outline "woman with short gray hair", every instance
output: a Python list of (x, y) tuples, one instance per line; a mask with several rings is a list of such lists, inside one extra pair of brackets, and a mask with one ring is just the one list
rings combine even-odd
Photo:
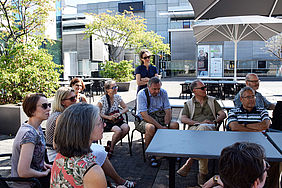
[(90, 146), (93, 141), (102, 139), (103, 135), (103, 130), (104, 124), (99, 115), (99, 109), (94, 105), (83, 103), (80, 103), (72, 105), (63, 112), (58, 119), (56, 129), (55, 127), (54, 142), (55, 148), (58, 153), (53, 164), (51, 175), (51, 187), (92, 187), (107, 187), (105, 175), (101, 167), (96, 163), (95, 156), (92, 154)]

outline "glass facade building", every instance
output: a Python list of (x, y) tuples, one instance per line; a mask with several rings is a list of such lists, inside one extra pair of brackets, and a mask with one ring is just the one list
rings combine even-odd
[[(103, 13), (109, 10), (116, 12), (121, 12), (125, 10), (133, 9), (135, 15), (145, 18), (148, 31), (152, 30), (165, 38), (164, 42), (170, 44), (171, 50), (171, 57), (162, 56), (164, 57), (161, 59), (156, 59), (157, 65), (164, 76), (174, 76), (197, 77), (203, 69), (199, 70), (198, 56), (199, 51), (199, 47), (194, 37), (192, 27), (195, 24), (193, 10), (188, 0), (134, 0), (130, 1), (126, 0), (122, 0), (118, 1), (114, 1), (97, 3), (79, 4), (77, 6), (77, 13)], [(237, 77), (244, 77), (246, 73), (253, 72), (258, 74), (262, 77), (269, 77), (281, 79), (282, 62), (265, 50), (265, 43), (261, 41), (243, 41), (238, 43), (238, 48)], [(234, 46), (232, 42), (218, 42), (216, 43), (210, 43), (198, 44), (201, 45), (206, 45), (209, 49), (213, 45), (220, 45), (222, 49), (222, 54), (220, 66), (221, 75), (224, 77), (233, 77), (234, 73)], [(207, 73), (209, 76), (216, 75), (212, 70), (213, 70), (220, 65), (216, 64), (220, 61), (208, 57), (208, 64)], [(197, 22), (201, 22), (205, 20), (200, 20)], [(210, 50), (208, 55), (211, 55)]]

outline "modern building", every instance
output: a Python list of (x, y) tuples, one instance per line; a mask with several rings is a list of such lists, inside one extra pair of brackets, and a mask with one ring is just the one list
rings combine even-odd
[[(179, 76), (192, 77), (201, 76), (224, 77), (233, 77), (234, 73), (234, 46), (232, 42), (226, 42), (206, 43), (196, 44), (191, 25), (195, 24), (194, 19), (194, 14), (193, 9), (188, 0), (129, 0), (122, 0), (118, 1), (113, 1), (97, 3), (77, 4), (77, 14), (90, 13), (103, 13), (109, 10), (116, 12), (122, 12), (125, 10), (132, 10), (135, 15), (145, 18), (148, 31), (152, 30), (165, 38), (164, 42), (170, 44), (171, 48), (171, 57), (164, 56), (160, 59), (157, 59), (156, 64), (164, 76)], [(262, 77), (269, 77), (281, 79), (281, 72), (282, 62), (266, 51), (264, 42), (256, 41), (243, 41), (238, 43), (238, 49), (237, 76), (244, 77), (249, 72), (254, 72), (258, 74)], [(91, 62), (94, 60), (86, 56)], [(136, 57), (128, 55), (127, 57), (135, 58)], [(96, 45), (91, 45), (93, 50)], [(199, 22), (204, 21), (199, 19)], [(205, 53), (205, 59), (203, 55)]]

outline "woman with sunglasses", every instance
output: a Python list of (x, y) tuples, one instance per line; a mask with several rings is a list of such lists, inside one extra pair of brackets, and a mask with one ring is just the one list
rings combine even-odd
[(83, 80), (80, 78), (73, 78), (70, 83), (70, 88), (71, 86), (74, 90), (76, 97), (77, 102), (88, 102), (86, 101), (86, 97), (85, 95), (81, 93), (85, 88), (85, 86)]
[[(52, 111), (53, 111), (49, 118), (48, 118), (46, 126), (46, 139), (47, 151), (49, 162), (53, 162), (54, 161), (57, 154), (57, 152), (53, 147), (53, 138), (57, 120), (61, 114), (65, 111), (66, 108), (76, 103), (77, 103), (75, 92), (71, 87), (62, 87), (57, 90), (57, 91), (55, 95), (54, 100), (52, 107)], [(91, 149), (93, 154), (96, 158), (96, 161), (99, 166), (101, 166), (104, 171), (105, 174), (115, 181), (116, 184), (121, 185), (125, 185), (128, 187), (134, 187), (135, 183), (131, 181), (121, 178), (117, 173), (111, 163), (107, 157), (107, 154), (103, 146), (93, 143), (91, 145)]]
[(137, 93), (142, 89), (147, 87), (147, 82), (148, 84), (149, 79), (155, 76), (158, 76), (157, 68), (153, 65), (152, 65), (150, 60), (151, 56), (150, 52), (148, 50), (144, 49), (145, 50), (141, 50), (139, 54), (139, 58), (141, 62), (141, 65), (138, 66), (135, 71), (137, 84), (138, 85), (137, 92)]
[[(127, 135), (129, 131), (129, 125), (124, 122), (122, 115), (128, 111), (128, 108), (124, 101), (122, 100), (121, 96), (117, 94), (118, 86), (117, 86), (115, 81), (110, 80), (105, 82), (104, 86), (106, 95), (103, 96), (100, 100), (97, 105), (100, 109), (100, 114), (101, 116), (104, 120), (106, 124), (105, 128), (103, 129), (107, 132), (111, 132), (110, 131), (114, 132), (113, 136), (112, 137), (112, 141), (108, 144), (110, 148), (108, 154), (109, 159), (112, 156), (116, 143)], [(122, 110), (120, 111), (118, 106), (122, 106)]]
[(57, 154), (57, 153), (53, 148), (53, 139), (54, 131), (56, 126), (56, 122), (57, 118), (61, 115), (64, 110), (71, 105), (75, 104), (77, 101), (75, 93), (75, 90), (70, 87), (62, 87), (57, 90), (57, 91), (55, 95), (52, 107), (52, 112), (46, 123), (46, 137), (47, 153), (49, 162), (53, 162)]
[[(49, 187), (50, 181), (50, 173), (51, 165), (45, 164), (45, 140), (43, 132), (41, 126), (42, 121), (48, 119), (51, 105), (47, 100), (46, 96), (42, 94), (28, 94), (24, 99), (22, 106), (24, 111), (28, 117), (28, 121), (20, 126), (15, 138), (12, 149), (12, 154), (11, 177), (21, 177), (26, 178), (37, 177), (43, 187)], [(13, 183), (13, 187), (32, 187), (34, 183), (24, 182), (19, 183)]]

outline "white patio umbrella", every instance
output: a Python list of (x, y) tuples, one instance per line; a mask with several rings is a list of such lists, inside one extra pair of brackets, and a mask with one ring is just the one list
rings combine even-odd
[(189, 0), (193, 8), (194, 12), (195, 20), (202, 19), (210, 19), (218, 17), (234, 16), (249, 15), (253, 15), (270, 16), (268, 17), (282, 15), (282, 0)]
[(276, 35), (282, 32), (282, 19), (278, 19), (270, 17), (258, 16), (235, 16), (233, 17), (222, 17), (213, 19), (193, 26), (194, 35), (196, 39), (197, 43), (203, 42), (226, 41), (233, 41), (235, 46), (234, 53), (234, 78), (236, 81), (237, 73), (237, 64), (236, 66), (237, 58), (237, 45), (239, 41), (246, 40), (265, 41), (271, 37)]

